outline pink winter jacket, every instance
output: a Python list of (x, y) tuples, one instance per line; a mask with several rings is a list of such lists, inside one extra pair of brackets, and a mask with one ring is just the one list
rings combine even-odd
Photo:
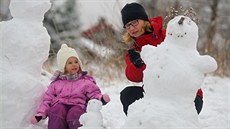
[(86, 104), (87, 100), (93, 99), (97, 99), (100, 100), (102, 96), (101, 92), (94, 79), (92, 76), (87, 75), (87, 73), (84, 73), (80, 75), (77, 80), (73, 80), (59, 79), (51, 83), (44, 95), (43, 100), (39, 107), (36, 111), (37, 111), (37, 114), (42, 114), (43, 116), (47, 116), (47, 112), (49, 108), (59, 103), (70, 105), (78, 105), (82, 107), (84, 109), (86, 108)]

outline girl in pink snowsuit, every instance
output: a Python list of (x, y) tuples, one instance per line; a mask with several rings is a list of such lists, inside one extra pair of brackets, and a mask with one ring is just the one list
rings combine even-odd
[(48, 124), (48, 129), (76, 129), (81, 126), (79, 122), (79, 119), (82, 114), (86, 112), (87, 101), (91, 99), (97, 99), (101, 101), (104, 105), (110, 101), (110, 97), (106, 94), (102, 94), (93, 77), (87, 74), (87, 72), (82, 71), (81, 67), (82, 65), (76, 52), (74, 49), (69, 47), (65, 44), (63, 44), (57, 54), (57, 59), (58, 67), (60, 72), (56, 72), (54, 81), (50, 85), (44, 95), (43, 100), (38, 109), (36, 110), (37, 114), (31, 120), (31, 124), (35, 124), (41, 120), (46, 118), (48, 115), (49, 119)]

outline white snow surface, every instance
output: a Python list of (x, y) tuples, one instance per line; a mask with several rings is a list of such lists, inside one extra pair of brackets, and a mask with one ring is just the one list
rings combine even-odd
[[(35, 114), (35, 109), (40, 104), (40, 100), (50, 81), (50, 76), (45, 70), (41, 76), (43, 62), (47, 59), (49, 48), (49, 37), (47, 31), (42, 25), (43, 16), (50, 6), (49, 0), (23, 0), (11, 0), (11, 7), (10, 5), (11, 12), (14, 18), (12, 20), (5, 22), (0, 22), (0, 70), (0, 125), (0, 129), (47, 129), (47, 121), (42, 121), (37, 125), (31, 125), (29, 120)], [(230, 78), (223, 78), (211, 76), (206, 76), (201, 84), (204, 94), (204, 103), (203, 108), (199, 116), (197, 116), (200, 128), (205, 129), (230, 129), (230, 98)], [(111, 102), (102, 107), (103, 126), (107, 129), (122, 129), (127, 121), (135, 123), (139, 119), (138, 116), (144, 114), (146, 115), (146, 119), (141, 117), (145, 124), (149, 118), (154, 117), (153, 114), (163, 117), (169, 115), (166, 113), (171, 113), (169, 120), (169, 122), (171, 117), (176, 120), (176, 124), (180, 122), (181, 118), (178, 117), (181, 112), (179, 111), (173, 115), (170, 111), (174, 108), (170, 105), (165, 108), (156, 107), (151, 113), (141, 112), (142, 109), (149, 109), (149, 104), (142, 104), (142, 108), (133, 109), (133, 107), (143, 102), (148, 102), (148, 97), (141, 99), (144, 101), (138, 101), (131, 106), (130, 112), (135, 112), (132, 110), (135, 110), (142, 114), (130, 114), (127, 118), (123, 112), (121, 103), (119, 99), (119, 94), (122, 89), (131, 84), (130, 82), (117, 80), (112, 80), (108, 83), (103, 80), (100, 80), (95, 77), (99, 86), (103, 93), (108, 93), (111, 98)], [(161, 107), (165, 102), (161, 104), (161, 100), (154, 99)], [(178, 92), (177, 88), (171, 88), (172, 92)], [(170, 98), (171, 95), (164, 94), (164, 98)], [(167, 119), (163, 119), (162, 123), (167, 123)], [(146, 126), (146, 127), (151, 126), (151, 120)], [(163, 81), (167, 81), (170, 78), (163, 78)], [(173, 76), (174, 79), (179, 80), (179, 77)], [(180, 68), (175, 67), (175, 71), (180, 70)], [(179, 129), (180, 125), (173, 124)], [(137, 116), (131, 120), (130, 116)], [(182, 80), (181, 83), (185, 83), (186, 80)], [(185, 123), (192, 119), (186, 119)], [(130, 126), (126, 128), (138, 128)], [(185, 92), (182, 96), (187, 96)], [(193, 78), (192, 81), (197, 82)], [(23, 13), (26, 15), (21, 15)], [(188, 112), (189, 115), (190, 108)], [(94, 120), (95, 118), (90, 119)]]
[[(204, 94), (204, 101), (203, 108), (201, 112), (198, 116), (198, 120), (201, 129), (230, 129), (230, 93), (230, 78), (224, 78), (212, 76), (206, 76), (201, 86)], [(111, 102), (107, 105), (105, 105), (102, 109), (102, 113), (104, 121), (104, 125), (109, 129), (122, 129), (125, 123), (128, 118), (126, 117), (122, 111), (122, 106), (119, 99), (119, 93), (124, 87), (128, 85), (128, 83), (115, 82), (110, 85), (108, 85), (109, 87), (102, 89), (105, 92), (109, 93), (109, 94), (111, 98)], [(162, 116), (167, 115), (168, 110), (170, 110), (171, 106), (169, 106), (165, 112), (161, 114)], [(153, 115), (151, 114), (146, 114), (147, 119)], [(143, 105), (142, 104), (143, 108), (148, 108), (148, 105)], [(133, 123), (134, 122), (140, 117), (137, 117), (133, 119)], [(105, 83), (103, 82), (99, 82), (99, 85), (103, 85)], [(172, 117), (178, 116), (175, 112), (175, 116), (174, 116), (170, 116), (169, 120)], [(157, 114), (158, 111), (153, 111), (154, 114)], [(150, 127), (148, 128), (145, 129), (154, 129)], [(167, 121), (163, 121), (163, 123), (167, 123)], [(160, 101), (158, 100), (155, 102), (157, 103)], [(137, 127), (136, 127), (136, 129), (142, 129)], [(138, 114), (136, 115), (140, 115), (142, 114)], [(180, 128), (179, 125), (178, 128)], [(175, 129), (177, 129), (176, 126)], [(176, 118), (179, 119), (181, 118)], [(187, 121), (182, 121), (185, 122)]]

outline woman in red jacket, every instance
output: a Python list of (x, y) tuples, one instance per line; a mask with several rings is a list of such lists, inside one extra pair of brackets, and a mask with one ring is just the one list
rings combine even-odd
[[(164, 40), (166, 31), (162, 26), (162, 21), (163, 23), (162, 17), (160, 16), (153, 18), (148, 18), (144, 8), (139, 4), (137, 3), (129, 3), (131, 4), (127, 4), (122, 8), (121, 12), (123, 24), (125, 29), (126, 29), (126, 33), (123, 35), (123, 39), (125, 43), (132, 43), (131, 47), (126, 55), (126, 67), (125, 72), (127, 79), (133, 82), (142, 82), (143, 80), (143, 71), (145, 70), (146, 66), (146, 65), (143, 61), (140, 56), (140, 52), (141, 52), (143, 46), (149, 44), (157, 47), (160, 43)], [(132, 86), (124, 89), (121, 93), (121, 94), (120, 98), (123, 105), (123, 109), (125, 113), (126, 114), (127, 114), (128, 106), (136, 100), (143, 97), (143, 91), (144, 93), (143, 87), (137, 86)], [(199, 89), (197, 93), (197, 96), (194, 102), (195, 102), (196, 109), (198, 113), (201, 111), (203, 102), (202, 100), (203, 94), (201, 89)]]

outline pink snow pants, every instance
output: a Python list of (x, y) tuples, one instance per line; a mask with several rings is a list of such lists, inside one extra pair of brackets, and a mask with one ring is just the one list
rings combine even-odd
[(49, 120), (48, 121), (48, 129), (78, 129), (81, 125), (79, 121), (80, 116), (84, 113), (85, 113), (85, 109), (83, 109), (79, 106), (73, 105), (75, 106), (70, 105), (58, 104), (50, 108), (47, 113), (48, 115)]

